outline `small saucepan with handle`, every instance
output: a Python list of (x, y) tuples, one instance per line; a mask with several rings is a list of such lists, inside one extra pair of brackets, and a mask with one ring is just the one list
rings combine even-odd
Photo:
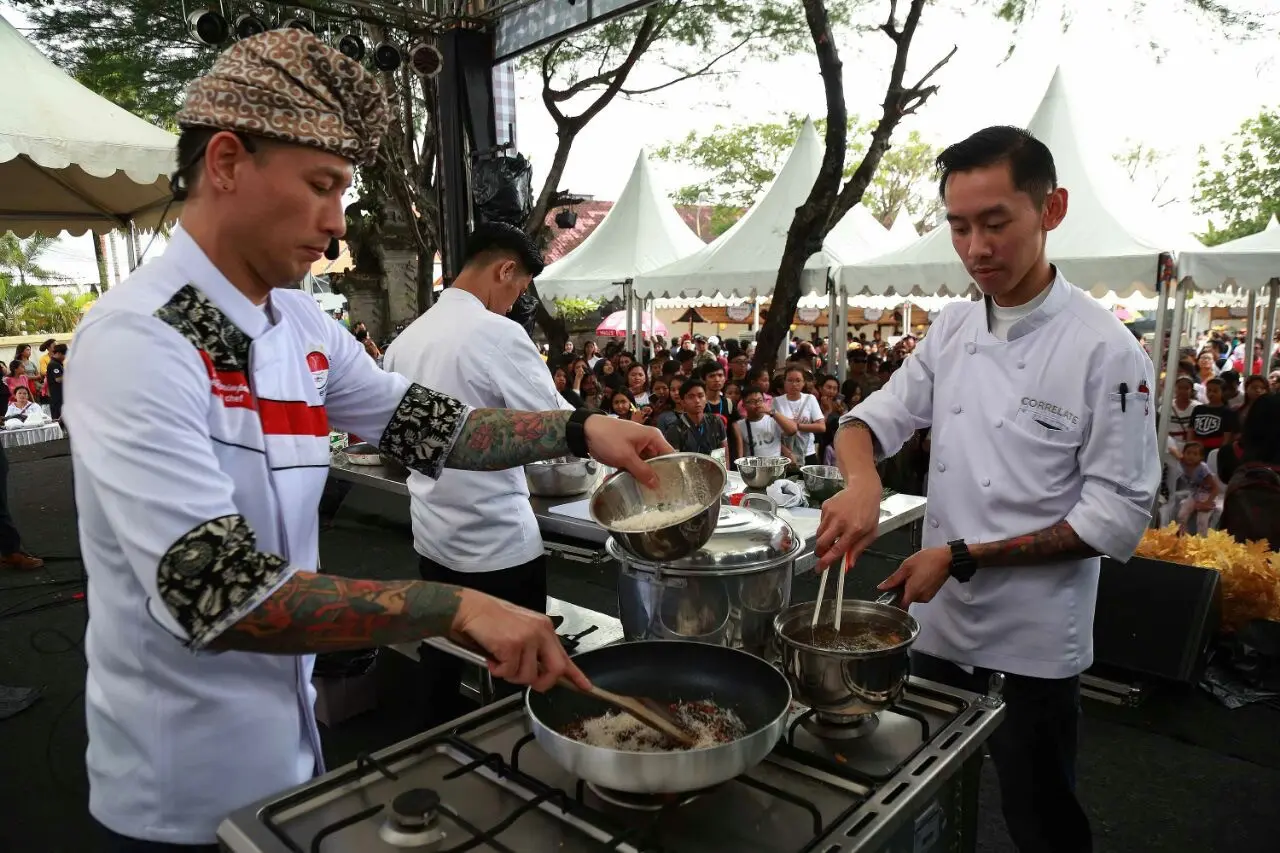
[(875, 602), (845, 599), (841, 603), (841, 627), (838, 633), (834, 629), (835, 601), (823, 601), (816, 628), (813, 623), (815, 601), (793, 604), (775, 617), (774, 630), (781, 649), (784, 672), (797, 700), (819, 712), (830, 716), (859, 716), (877, 712), (893, 704), (904, 691), (910, 672), (909, 649), (921, 630), (918, 621), (899, 607), (901, 591), (901, 587), (882, 596)]

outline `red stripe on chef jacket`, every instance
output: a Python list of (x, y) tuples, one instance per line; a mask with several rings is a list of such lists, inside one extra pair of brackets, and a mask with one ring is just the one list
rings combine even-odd
[(267, 435), (295, 435), (328, 437), (330, 432), (326, 409), (322, 406), (311, 406), (303, 401), (282, 401), (259, 399), (258, 404), (263, 433)]
[(211, 381), (211, 393), (220, 399), (225, 407), (255, 409), (256, 403), (249, 386), (246, 374), (242, 371), (228, 371), (218, 370), (214, 367), (211, 357), (202, 349), (199, 354), (204, 362)]

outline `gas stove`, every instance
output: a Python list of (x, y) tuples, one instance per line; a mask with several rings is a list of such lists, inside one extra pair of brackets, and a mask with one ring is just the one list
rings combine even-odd
[(218, 829), (219, 841), (231, 853), (458, 853), (710, 853), (827, 853), (973, 850), (980, 748), (1004, 715), (997, 690), (985, 697), (914, 678), (896, 705), (875, 716), (848, 720), (823, 718), (803, 706), (794, 705), (786, 734), (765, 761), (745, 774), (709, 790), (652, 798), (593, 788), (553, 762), (533, 740), (520, 696), (514, 696), (443, 726), (360, 759), (305, 785), (233, 813)]

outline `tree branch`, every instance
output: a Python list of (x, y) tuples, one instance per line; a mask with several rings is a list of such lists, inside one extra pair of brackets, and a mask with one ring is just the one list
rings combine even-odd
[(891, 3), (890, 19), (882, 28), (894, 42), (895, 54), (882, 108), (882, 115), (874, 130), (862, 160), (841, 190), (828, 220), (828, 227), (833, 226), (861, 200), (889, 146), (892, 135), (902, 118), (915, 112), (938, 90), (938, 86), (926, 84), (958, 52), (955, 47), (912, 86), (904, 86), (903, 82), (909, 52), (926, 0), (912, 0), (901, 30), (895, 27), (896, 2)]
[(686, 71), (680, 76), (658, 85), (640, 89), (622, 89), (621, 93), (629, 98), (653, 93), (669, 87), (686, 80), (701, 76), (709, 76), (714, 66), (757, 39), (757, 36), (749, 36), (713, 58), (701, 67), (692, 71)]

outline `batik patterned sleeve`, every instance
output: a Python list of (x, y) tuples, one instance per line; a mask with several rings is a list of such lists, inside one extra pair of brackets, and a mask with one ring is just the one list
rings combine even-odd
[[(78, 329), (75, 344), (75, 370), (68, 372), (64, 417), (71, 433), (82, 549), (91, 583), (132, 582), (111, 575), (120, 570), (119, 554), (147, 596), (149, 614), (170, 632), (194, 649), (201, 649), (272, 594), (296, 569), (280, 556), (258, 550), (254, 532), (233, 501), (233, 483), (219, 466), (209, 426), (209, 408), (213, 403), (209, 370), (193, 345), (156, 317), (119, 312)], [(137, 373), (119, 369), (120, 365), (163, 364), (165, 368), (140, 385)]]

